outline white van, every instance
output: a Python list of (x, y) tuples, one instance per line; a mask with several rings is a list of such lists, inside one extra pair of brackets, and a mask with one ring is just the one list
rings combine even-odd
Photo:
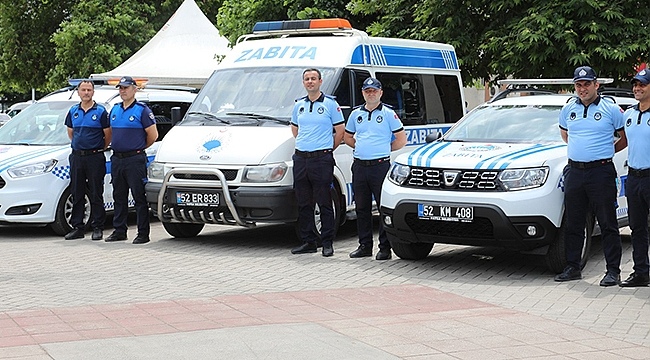
[[(424, 142), (429, 133), (443, 133), (465, 113), (460, 73), (454, 49), (451, 45), (411, 40), (369, 37), (366, 33), (352, 28), (346, 19), (323, 19), (317, 20), (268, 22), (256, 23), (252, 34), (242, 36), (204, 86), (184, 118), (165, 138), (149, 170), (149, 181), (146, 187), (148, 201), (170, 235), (178, 237), (196, 236), (206, 224), (231, 224), (251, 226), (258, 222), (294, 222), (297, 218), (297, 208), (293, 192), (292, 161), (294, 142), (289, 122), (295, 100), (306, 94), (301, 81), (303, 70), (317, 67), (323, 74), (322, 92), (335, 96), (347, 119), (352, 108), (364, 102), (360, 88), (363, 81), (372, 75), (383, 83), (383, 101), (392, 106), (405, 124), (408, 138), (407, 151)], [(332, 191), (337, 225), (354, 215), (351, 175), (352, 150), (342, 144), (334, 153), (336, 162)]]
[[(72, 209), (70, 190), (69, 159), (71, 148), (64, 119), (70, 107), (80, 102), (75, 86), (79, 81), (73, 81), (71, 86), (57, 91), (44, 97), (24, 109), (5, 125), (0, 128), (0, 224), (25, 224), (42, 225), (49, 224), (56, 234), (63, 235), (72, 229), (69, 223)], [(179, 90), (145, 88), (136, 93), (136, 99), (148, 104), (156, 117), (160, 141), (171, 127), (171, 107), (179, 107), (185, 112), (197, 94), (189, 89)], [(104, 105), (109, 112), (114, 103), (122, 101), (114, 85), (95, 85), (94, 100)], [(110, 185), (110, 159), (111, 151), (106, 151), (107, 172), (104, 184), (104, 207), (109, 211), (113, 209), (112, 187)], [(159, 141), (147, 150), (149, 160), (153, 160)], [(90, 215), (90, 207), (86, 200), (84, 223)]]

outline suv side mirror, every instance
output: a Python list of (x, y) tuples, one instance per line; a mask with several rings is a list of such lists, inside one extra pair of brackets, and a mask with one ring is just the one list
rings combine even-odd
[(172, 126), (176, 125), (182, 119), (181, 116), (181, 108), (179, 107), (172, 107), (171, 110), (171, 120)]

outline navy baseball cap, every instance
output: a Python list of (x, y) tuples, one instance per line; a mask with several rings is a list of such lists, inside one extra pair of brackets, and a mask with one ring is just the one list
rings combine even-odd
[(132, 85), (137, 86), (137, 85), (133, 78), (129, 76), (125, 76), (121, 78), (120, 81), (116, 87), (123, 86), (128, 86)]
[(574, 74), (573, 82), (584, 80), (593, 81), (597, 79), (597, 77), (596, 73), (591, 67), (587, 66), (582, 66), (575, 69)]
[(378, 89), (382, 89), (382, 85), (380, 81), (375, 78), (368, 78), (363, 82), (362, 89), (363, 90), (365, 90), (369, 88)]
[(636, 74), (631, 81), (632, 84), (636, 81), (638, 81), (643, 84), (646, 85), (650, 83), (650, 73), (647, 69), (643, 69)]

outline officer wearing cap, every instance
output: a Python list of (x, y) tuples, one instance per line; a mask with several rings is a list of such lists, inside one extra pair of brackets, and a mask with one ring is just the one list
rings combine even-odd
[[(352, 177), (359, 242), (359, 247), (348, 255), (352, 258), (368, 257), (372, 255), (373, 242), (372, 225), (372, 202), (373, 198), (379, 206), (382, 183), (390, 167), (390, 153), (403, 147), (406, 143), (406, 137), (402, 123), (396, 113), (389, 107), (381, 102), (383, 92), (381, 82), (374, 78), (368, 78), (363, 82), (362, 91), (365, 103), (352, 111), (345, 126), (344, 142), (353, 149), (354, 159), (352, 167)], [(381, 221), (379, 227), (379, 251), (376, 256), (376, 260), (387, 260), (392, 257), (391, 247)]]
[(68, 240), (84, 238), (84, 221), (85, 196), (88, 196), (91, 208), (90, 223), (93, 230), (92, 240), (102, 240), (106, 213), (104, 208), (103, 193), (104, 189), (103, 185), (106, 169), (104, 152), (111, 140), (111, 130), (106, 109), (101, 104), (97, 104), (93, 99), (94, 91), (94, 83), (89, 80), (82, 80), (77, 87), (77, 92), (82, 102), (71, 107), (66, 115), (65, 122), (71, 142), (72, 151), (69, 157), (70, 168), (71, 191), (73, 204), (70, 223), (74, 229), (64, 236)]
[(650, 71), (643, 69), (634, 76), (632, 80), (633, 90), (635, 99), (639, 101), (636, 105), (627, 109), (624, 115), (625, 121), (625, 131), (628, 143), (628, 175), (625, 187), (628, 209), (628, 215), (633, 253), (633, 271), (628, 278), (620, 283), (620, 287), (627, 287), (648, 286), (650, 279), (650, 268), (648, 252), (649, 246), (648, 224), (647, 222), (650, 205), (650, 150), (650, 86)]
[(113, 233), (106, 238), (106, 242), (127, 240), (128, 195), (130, 191), (134, 199), (137, 219), (137, 235), (133, 241), (134, 244), (141, 244), (149, 242), (150, 229), (149, 210), (145, 194), (147, 156), (145, 150), (157, 140), (158, 134), (153, 113), (147, 105), (135, 100), (135, 96), (137, 89), (136, 83), (132, 77), (126, 76), (121, 78), (119, 84), (115, 87), (119, 88), (119, 94), (123, 102), (115, 104), (111, 110), (109, 117), (113, 135), (111, 146), (113, 151), (111, 158), (111, 169), (114, 203)]
[(333, 176), (334, 164), (333, 151), (342, 141), (344, 129), (344, 119), (338, 103), (331, 97), (325, 95), (319, 90), (322, 83), (321, 72), (317, 69), (306, 69), (303, 73), (303, 85), (307, 91), (307, 95), (297, 100), (293, 109), (291, 121), (291, 128), (293, 135), (296, 139), (293, 160), (294, 189), (298, 204), (298, 220), (299, 232), (302, 245), (292, 249), (293, 254), (313, 253), (317, 251), (317, 237), (314, 217), (315, 203), (319, 205), (321, 224), (322, 255), (326, 257), (332, 256), (334, 252), (332, 243), (335, 235), (335, 222), (330, 189), (333, 183)]
[[(559, 125), (562, 138), (567, 143), (568, 163), (564, 181), (565, 197), (565, 245), (567, 265), (563, 272), (555, 277), (555, 281), (567, 281), (581, 279), (581, 262), (586, 219), (590, 209), (594, 210), (602, 235), (602, 241), (606, 262), (606, 274), (600, 282), (600, 286), (609, 286), (618, 285), (620, 281), (620, 265), (622, 248), (616, 213), (617, 188), (616, 183), (617, 174), (612, 159), (615, 153), (625, 148), (627, 144), (624, 128), (625, 123), (622, 109), (611, 99), (599, 96), (597, 92), (599, 86), (595, 72), (590, 66), (582, 66), (575, 69), (573, 81), (577, 97), (568, 101), (561, 111), (559, 118)], [(615, 132), (621, 137), (615, 142)]]

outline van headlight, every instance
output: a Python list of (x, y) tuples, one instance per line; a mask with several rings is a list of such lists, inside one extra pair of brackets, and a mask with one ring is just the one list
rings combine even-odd
[(164, 177), (164, 164), (154, 161), (152, 162), (151, 162), (148, 168), (148, 177), (149, 179), (162, 180)]
[(391, 168), (389, 172), (388, 179), (394, 183), (398, 185), (402, 185), (407, 179), (410, 173), (410, 167), (408, 166), (397, 163), (394, 163)]
[(8, 169), (7, 172), (12, 178), (19, 178), (23, 177), (34, 176), (46, 173), (53, 171), (52, 170), (59, 161), (55, 159), (50, 159), (50, 160), (24, 165), (19, 166)]
[(504, 170), (500, 173), (498, 178), (506, 191), (520, 190), (534, 188), (542, 186), (545, 182), (548, 176), (549, 168), (547, 167), (540, 167), (542, 168), (520, 169), (510, 169)]
[(277, 182), (283, 179), (286, 174), (288, 169), (288, 165), (283, 162), (283, 163), (255, 166), (246, 166), (243, 171), (242, 182), (260, 183), (267, 182)]

